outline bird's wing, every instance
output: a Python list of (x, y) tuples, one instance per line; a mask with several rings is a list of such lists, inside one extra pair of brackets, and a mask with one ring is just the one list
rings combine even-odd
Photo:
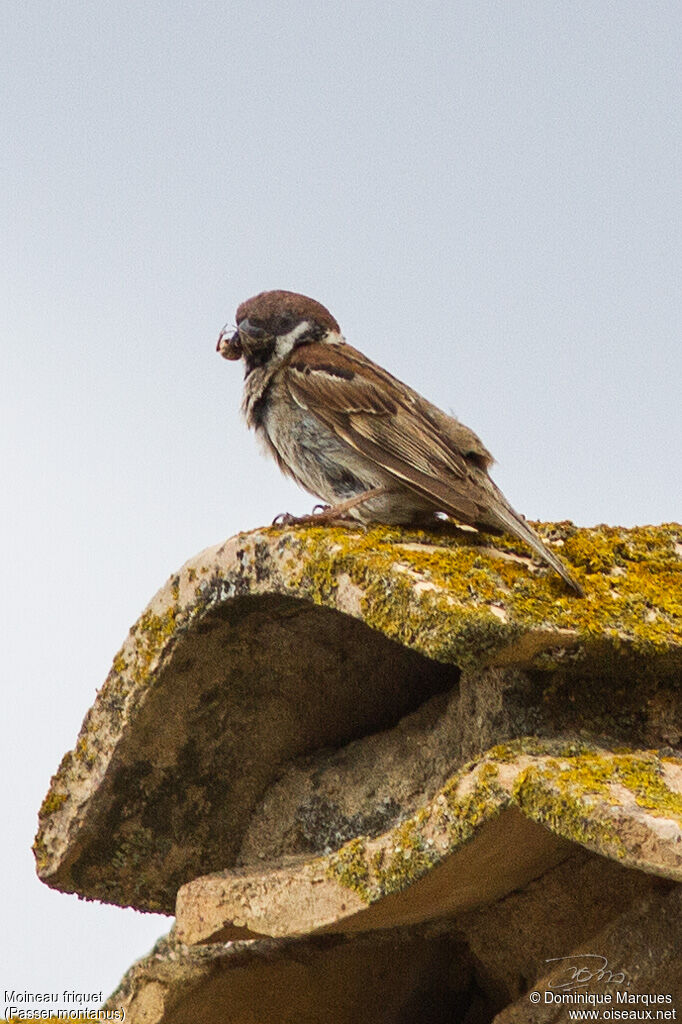
[[(286, 378), (293, 399), (317, 417), (354, 449), (433, 502), (435, 506), (471, 522), (478, 518), (480, 506), (476, 499), (475, 474), (465, 455), (452, 441), (455, 436), (477, 439), (467, 428), (457, 436), (458, 423), (436, 410), (454, 428), (449, 436), (425, 411), (421, 404), (424, 400), (347, 345), (336, 346), (314, 343), (294, 351), (288, 363)], [(483, 454), (490, 455), (478, 441)]]
[(522, 539), (563, 577), (576, 593), (583, 595), (582, 587), (554, 553), (540, 539), (522, 516), (516, 513), (488, 475), (487, 469), (493, 458), (474, 433), (411, 390), (349, 346), (336, 346), (314, 343), (293, 351), (284, 375), (293, 400), (313, 414), (353, 448), (432, 503), (435, 509), (449, 513), (461, 521), (509, 531)]

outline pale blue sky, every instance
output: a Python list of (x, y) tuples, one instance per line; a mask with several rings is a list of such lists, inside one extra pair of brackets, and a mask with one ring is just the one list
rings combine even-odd
[(680, 518), (681, 133), (682, 6), (675, 0), (526, 0), (414, 2), (98, 2), (6, 0), (0, 5), (2, 354), (0, 388), (3, 458), (5, 766), (1, 987), (112, 989), (127, 966), (171, 921), (81, 902), (37, 883), (29, 850), (40, 800), (132, 621), (169, 574), (199, 549), (286, 512), (308, 512), (314, 501), (279, 477), (239, 420), (241, 373), (214, 353), (217, 333), (240, 301), (267, 287), (300, 290), (329, 305), (350, 341), (475, 429), (499, 460), (494, 476), (517, 508), (529, 517), (632, 525)]

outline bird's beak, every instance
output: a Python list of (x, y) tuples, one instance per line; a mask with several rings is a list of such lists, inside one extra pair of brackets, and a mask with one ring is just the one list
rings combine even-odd
[(230, 334), (229, 330), (224, 327), (219, 336), (216, 349), (223, 357), (229, 360), (237, 360), (241, 358), (243, 352), (239, 334), (239, 331)]

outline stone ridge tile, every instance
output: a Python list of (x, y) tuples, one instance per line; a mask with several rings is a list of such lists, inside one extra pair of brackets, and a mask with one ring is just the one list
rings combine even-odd
[(180, 888), (176, 907), (178, 939), (189, 944), (265, 935), (284, 936), (323, 930), (347, 931), (399, 926), (455, 914), (498, 898), (524, 884), (569, 854), (574, 843), (626, 866), (682, 882), (682, 762), (649, 751), (617, 752), (567, 744), (563, 751), (555, 742), (553, 755), (538, 753), (543, 743), (533, 740), (492, 749), (485, 758), (464, 768), (418, 813), (375, 839), (359, 837), (332, 854), (256, 871), (227, 871), (197, 879)]
[[(41, 808), (34, 849), (39, 876), (50, 885), (90, 897), (144, 909), (170, 911), (175, 891), (192, 874), (192, 865), (178, 865), (171, 835), (158, 837), (164, 821), (177, 818), (170, 833), (191, 836), (197, 863), (231, 863), (258, 789), (267, 784), (258, 760), (237, 766), (241, 776), (251, 781), (244, 802), (219, 818), (234, 821), (235, 830), (211, 837), (220, 823), (209, 814), (226, 785), (212, 762), (195, 761), (202, 748), (191, 733), (199, 701), (217, 701), (211, 713), (218, 722), (222, 707), (217, 693), (229, 671), (229, 657), (257, 658), (259, 645), (246, 652), (243, 639), (229, 652), (210, 649), (211, 672), (205, 663), (206, 689), (193, 693), (191, 664), (209, 644), (208, 632), (221, 622), (224, 636), (237, 635), (236, 620), (248, 605), (259, 629), (276, 628), (271, 611), (277, 604), (282, 643), (289, 635), (284, 625), (312, 607), (341, 613), (434, 662), (460, 667), (498, 663), (532, 665), (549, 672), (593, 672), (624, 681), (630, 692), (636, 680), (646, 707), (672, 707), (668, 693), (656, 694), (657, 681), (677, 679), (682, 662), (681, 529), (677, 523), (658, 527), (578, 529), (569, 523), (539, 525), (544, 540), (557, 548), (587, 589), (585, 600), (568, 595), (558, 577), (524, 557), (521, 544), (505, 537), (490, 541), (470, 531), (430, 532), (381, 527), (363, 531), (347, 528), (272, 528), (241, 534), (196, 556), (184, 565), (155, 596), (130, 631), (92, 708), (87, 714), (74, 749), (64, 756)], [(281, 727), (291, 740), (283, 755), (300, 756), (322, 745), (339, 745), (354, 734), (330, 731), (330, 723), (364, 714), (366, 700), (376, 702), (355, 735), (391, 724), (380, 716), (383, 696), (373, 685), (348, 695), (338, 715), (333, 705), (323, 731), (311, 727), (309, 736), (296, 733), (301, 724), (282, 702)], [(670, 721), (670, 744), (680, 742), (680, 722)], [(249, 680), (236, 680), (248, 712)], [(343, 648), (345, 632), (334, 626), (336, 641)], [(109, 845), (91, 839), (104, 833), (112, 837)]]

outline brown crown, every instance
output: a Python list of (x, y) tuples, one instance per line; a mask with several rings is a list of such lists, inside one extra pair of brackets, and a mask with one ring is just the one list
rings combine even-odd
[(245, 301), (238, 308), (236, 314), (237, 323), (246, 318), (260, 325), (266, 325), (279, 319), (285, 315), (294, 317), (297, 321), (310, 320), (332, 331), (340, 333), (339, 324), (322, 304), (311, 298), (297, 293), (283, 290), (263, 292)]

